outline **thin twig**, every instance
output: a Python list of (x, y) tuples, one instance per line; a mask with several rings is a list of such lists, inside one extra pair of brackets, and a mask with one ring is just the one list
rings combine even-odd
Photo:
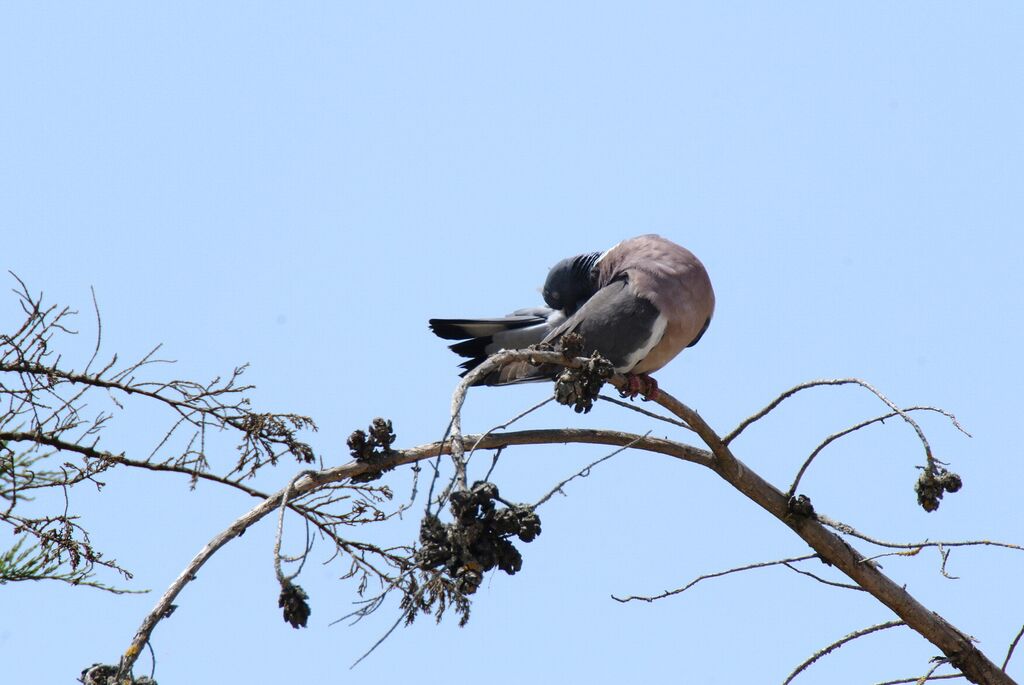
[(942, 560), (940, 568), (940, 572), (943, 577), (953, 580), (959, 579), (959, 577), (951, 575), (946, 571), (946, 567), (951, 550), (945, 548), (941, 544), (937, 547)]
[[(129, 467), (159, 472), (167, 472), (185, 475), (195, 480), (204, 480), (238, 490), (252, 497), (264, 499), (269, 495), (233, 479), (171, 463), (133, 460), (121, 454), (117, 454), (35, 433), (17, 432), (0, 432), (0, 441), (21, 442), (30, 442), (50, 446), (60, 451), (74, 452), (96, 460), (102, 464), (116, 464)], [(306, 519), (307, 523), (312, 523), (323, 534), (339, 545), (343, 545), (344, 541), (328, 529), (328, 525), (316, 519), (308, 508), (289, 500), (288, 506), (292, 511)], [(68, 486), (91, 477), (90, 471), (82, 471), (76, 476), (72, 476), (65, 482)], [(22, 485), (23, 489), (33, 489), (37, 487), (51, 487), (52, 483), (43, 483), (38, 485)], [(104, 588), (102, 584), (88, 583), (79, 580), (77, 584), (94, 586)]]
[[(279, 583), (283, 586), (298, 575), (298, 571), (290, 577), (285, 577), (282, 570), (282, 558), (280, 552), (283, 535), (285, 513), (288, 507), (290, 494), (294, 485), (300, 478), (317, 475), (315, 471), (306, 470), (300, 472), (293, 476), (283, 490), (281, 500), (273, 554), (275, 574)], [(306, 554), (309, 551), (307, 536)]]
[(938, 669), (944, 665), (948, 664), (948, 660), (945, 658), (936, 658), (932, 660), (934, 662), (930, 669), (921, 676), (918, 679), (915, 685), (924, 685), (927, 681), (931, 680)]
[(373, 653), (398, 627), (405, 619), (405, 615), (400, 613), (398, 617), (388, 630), (361, 656), (350, 665), (349, 670), (353, 669), (361, 662)]
[(867, 389), (911, 426), (915, 431), (924, 448), (927, 462), (930, 466), (935, 462), (930, 445), (923, 431), (916, 421), (870, 384), (862, 380), (853, 378), (843, 379), (825, 379), (806, 382), (793, 387), (780, 395), (770, 403), (754, 414), (741, 422), (736, 428), (722, 439), (723, 444), (728, 445), (750, 425), (768, 414), (788, 398), (803, 390), (816, 387), (853, 384)]
[(491, 434), (501, 430), (505, 430), (518, 421), (553, 401), (554, 397), (552, 396), (532, 406), (505, 422), (491, 428), (481, 435), (480, 439), (474, 442), (469, 454), (466, 458), (467, 465), (473, 454), (479, 445), (481, 439)]
[[(453, 422), (451, 418), (440, 441), (438, 441), (438, 449), (434, 460), (431, 464), (434, 473), (431, 479), (426, 499), (425, 512), (430, 515), (433, 499), (433, 493), (436, 485), (440, 477), (440, 464), (442, 456), (445, 454), (443, 447), (446, 443), (451, 433)], [(439, 513), (441, 504), (438, 502), (438, 511)]]
[(786, 562), (785, 566), (796, 573), (807, 576), (823, 584), (845, 589), (860, 591), (866, 591), (858, 585), (849, 584), (828, 580), (808, 571), (797, 568)]
[(492, 456), (492, 461), (490, 466), (484, 477), (484, 482), (489, 481), (492, 474), (504, 449), (505, 448), (498, 448)]
[(589, 477), (592, 469), (599, 464), (608, 460), (626, 450), (650, 435), (650, 430), (631, 443), (623, 446), (604, 456), (592, 462), (576, 473), (560, 482), (550, 491), (534, 504), (530, 507), (535, 510), (548, 501), (555, 493), (562, 492), (562, 488), (574, 479)]
[[(880, 682), (874, 685), (902, 685), (910, 683), (917, 683), (922, 682), (920, 677), (910, 677)], [(954, 679), (961, 679), (966, 677), (961, 673), (952, 674), (932, 675), (927, 677), (927, 682), (939, 680)]]
[[(660, 390), (655, 401), (692, 426), (714, 455), (711, 468), (728, 483), (792, 529), (825, 560), (841, 571), (902, 619), (912, 628), (941, 650), (946, 657), (956, 660), (961, 671), (973, 682), (1008, 683), (1012, 682), (965, 634), (928, 609), (902, 587), (886, 576), (873, 564), (866, 563), (859, 552), (813, 517), (794, 515), (787, 497), (736, 458), (722, 438), (694, 411), (665, 392)], [(936, 467), (929, 448), (925, 448), (930, 467)], [(620, 387), (622, 379), (613, 376), (612, 383)], [(849, 379), (857, 384), (870, 387), (862, 381)]]
[[(836, 440), (875, 423), (881, 423), (900, 414), (894, 411), (883, 415), (864, 421), (833, 434), (824, 439), (811, 453), (799, 469), (793, 482), (787, 492), (787, 497), (793, 497), (801, 479), (811, 463), (824, 448)], [(953, 414), (939, 408), (928, 406), (914, 406), (901, 410), (908, 414), (915, 411), (930, 411), (939, 413), (950, 419), (955, 427), (970, 438), (969, 434), (960, 425)]]
[(1009, 647), (1005, 658), (1001, 666), (1001, 670), (1005, 672), (1009, 662), (1014, 652), (1024, 633), (1024, 625), (1022, 625), (1021, 629), (1016, 635)]
[(178, 473), (197, 479), (206, 480), (237, 489), (251, 496), (263, 498), (268, 495), (237, 481), (207, 472), (196, 471), (195, 469), (164, 462), (139, 461), (128, 458), (121, 454), (116, 454), (52, 437), (42, 432), (0, 432), (0, 441), (27, 442), (49, 446), (61, 451), (73, 452), (103, 462), (148, 470)]
[(878, 546), (894, 549), (910, 550), (909, 554), (903, 556), (912, 556), (921, 550), (928, 547), (940, 547), (990, 546), (1023, 551), (1024, 546), (1017, 544), (986, 540), (950, 541), (926, 541), (907, 543), (901, 543), (886, 541), (866, 535), (847, 524), (836, 521), (822, 514), (818, 514), (817, 518), (819, 522), (834, 529), (843, 534), (852, 536)]
[(98, 355), (101, 346), (102, 336), (102, 323), (96, 295), (95, 288), (90, 285), (90, 289), (97, 325), (97, 331), (96, 344), (92, 355), (85, 367), (83, 373), (88, 374), (90, 367)]
[(755, 569), (781, 565), (818, 558), (817, 553), (803, 556), (751, 564), (717, 572), (702, 575), (692, 580), (684, 586), (673, 590), (665, 591), (660, 594), (651, 596), (638, 596), (634, 595), (623, 597), (612, 595), (613, 599), (621, 603), (632, 601), (638, 601), (651, 602), (684, 592), (704, 580)]
[(155, 651), (153, 647), (151, 642), (147, 642), (147, 646), (151, 657), (151, 662), (150, 679), (152, 680), (155, 676), (156, 664), (156, 660)]
[(617, 405), (658, 420), (666, 422), (693, 432), (693, 428), (684, 422), (674, 418), (666, 416), (647, 410), (632, 403), (623, 401), (604, 394), (600, 394), (598, 399)]
[(782, 685), (787, 685), (791, 682), (803, 671), (818, 660), (838, 648), (851, 641), (872, 633), (891, 628), (906, 625), (904, 621), (890, 621), (853, 632), (820, 650), (816, 652), (808, 659), (797, 667), (786, 679)]

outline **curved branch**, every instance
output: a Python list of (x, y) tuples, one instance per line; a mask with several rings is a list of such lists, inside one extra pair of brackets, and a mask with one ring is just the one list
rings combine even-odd
[[(356, 462), (308, 473), (296, 479), (285, 488), (269, 496), (209, 541), (195, 556), (172, 583), (145, 618), (128, 648), (121, 658), (118, 678), (124, 678), (130, 671), (159, 621), (170, 614), (173, 602), (188, 583), (195, 578), (198, 571), (218, 550), (276, 509), (290, 490), (289, 498), (294, 500), (324, 485), (385, 468), (417, 462), (443, 454), (453, 454), (455, 439), (450, 442), (435, 442), (404, 450), (397, 450), (383, 462), (374, 465)], [(622, 432), (587, 429), (550, 429), (465, 437), (471, 440), (478, 440), (480, 449), (495, 449), (512, 445), (575, 443), (627, 446), (663, 454), (705, 466), (710, 466), (711, 456), (706, 451), (684, 444)]]
[(878, 546), (887, 548), (909, 550), (914, 553), (926, 547), (941, 547), (991, 546), (1022, 551), (1024, 551), (1024, 546), (1016, 544), (987, 540), (943, 541), (932, 541), (928, 540), (910, 543), (897, 543), (874, 538), (858, 531), (847, 524), (836, 521), (820, 513), (817, 517), (820, 522), (844, 534), (852, 536)]
[(57, 438), (42, 432), (9, 431), (0, 433), (0, 441), (21, 442), (28, 442), (51, 447), (60, 451), (73, 452), (89, 458), (95, 459), (103, 463), (114, 464), (155, 471), (179, 473), (195, 479), (210, 481), (237, 489), (253, 497), (266, 497), (266, 494), (237, 481), (210, 473), (170, 463), (140, 461), (128, 458), (121, 454), (117, 454)]
[(785, 400), (803, 390), (816, 387), (854, 384), (867, 389), (911, 426), (915, 431), (925, 450), (926, 460), (930, 468), (934, 462), (934, 459), (930, 445), (920, 426), (903, 410), (896, 405), (884, 395), (867, 382), (856, 378), (846, 378), (842, 379), (825, 379), (806, 382), (793, 387), (781, 394), (771, 402), (753, 415), (744, 420), (732, 431), (723, 438), (722, 442), (728, 445), (750, 425), (765, 416), (777, 407)]
[[(195, 399), (205, 397), (210, 394), (222, 394), (215, 390), (211, 391), (195, 383), (189, 383), (190, 388), (201, 391), (198, 396), (186, 396), (186, 399), (177, 399), (164, 395), (159, 391), (174, 387), (174, 383), (159, 383), (131, 384), (103, 378), (99, 374), (77, 373), (34, 362), (19, 362), (14, 364), (0, 363), (0, 371), (61, 379), (71, 383), (119, 391), (129, 395), (138, 395), (163, 403), (183, 415), (193, 412), (216, 415), (218, 419), (239, 430), (245, 431), (244, 425), (238, 418), (218, 414), (216, 410), (222, 407), (206, 407), (195, 404)], [(157, 361), (150, 358), (159, 348), (155, 348), (139, 362), (127, 369), (129, 373), (140, 366)], [(228, 390), (239, 391), (249, 390), (253, 386), (237, 386), (229, 385)], [(123, 369), (114, 378), (122, 378), (127, 375)], [(155, 385), (156, 390), (145, 389), (143, 385)]]
[[(715, 433), (697, 413), (664, 391), (660, 391), (655, 401), (689, 424), (711, 450), (714, 456), (711, 468), (721, 477), (742, 493), (789, 527), (815, 550), (824, 561), (833, 565), (889, 608), (909, 626), (936, 646), (971, 681), (977, 683), (1014, 683), (1011, 679), (994, 664), (974, 644), (970, 638), (940, 616), (923, 605), (902, 587), (889, 578), (838, 535), (830, 530), (814, 515), (800, 515), (790, 510), (789, 498), (734, 456), (726, 442)], [(758, 415), (741, 425), (740, 430), (765, 414), (784, 399), (802, 388), (815, 385), (855, 383), (869, 389), (896, 410), (881, 394), (862, 381), (847, 379), (834, 381), (820, 381), (791, 389)], [(917, 427), (910, 417), (903, 417)], [(731, 437), (739, 434), (734, 430)]]
[(891, 628), (906, 625), (903, 621), (891, 621), (853, 632), (817, 652), (795, 669), (783, 683), (783, 685), (787, 685), (795, 679), (804, 670), (818, 660), (838, 648), (851, 641), (872, 633)]
[[(966, 635), (920, 603), (902, 587), (896, 584), (814, 516), (790, 511), (788, 498), (735, 457), (726, 443), (696, 412), (664, 391), (659, 391), (656, 402), (689, 425), (712, 452), (681, 443), (613, 431), (573, 429), (525, 431), (484, 436), (462, 436), (458, 419), (466, 392), (475, 378), (473, 372), (463, 379), (452, 398), (452, 439), (395, 452), (381, 464), (352, 463), (323, 470), (298, 479), (291, 492), (297, 497), (325, 484), (387, 467), (411, 463), (445, 454), (452, 454), (464, 482), (464, 439), (479, 439), (478, 448), (489, 449), (518, 444), (552, 444), (574, 442), (622, 446), (632, 443), (635, 448), (664, 454), (710, 468), (739, 491), (792, 529), (827, 563), (833, 565), (894, 612), (910, 627), (935, 645), (970, 681), (978, 683), (1010, 683), (1014, 682), (984, 655)], [(284, 493), (279, 492), (263, 502), (209, 542), (178, 577), (143, 623), (122, 661), (120, 675), (128, 673), (157, 623), (165, 614), (176, 596), (196, 572), (218, 549), (275, 508)], [(569, 365), (579, 363), (558, 353), (500, 352), (476, 369), (482, 374), (514, 359), (532, 359)], [(879, 394), (863, 382), (848, 380), (821, 384), (857, 383)], [(610, 380), (617, 388), (624, 384), (624, 377), (616, 376)]]
[[(787, 492), (787, 496), (793, 497), (801, 479), (811, 463), (823, 449), (836, 440), (861, 429), (876, 423), (881, 423), (900, 414), (894, 411), (861, 422), (828, 436), (813, 450), (799, 469), (793, 482)], [(930, 411), (939, 413), (949, 418), (957, 429), (971, 438), (971, 434), (964, 430), (952, 414), (939, 408), (927, 406), (914, 406), (901, 410), (908, 414), (915, 411)]]
[(624, 597), (612, 595), (612, 599), (621, 603), (626, 603), (632, 601), (643, 601), (648, 603), (687, 591), (701, 581), (750, 570), (793, 563), (818, 558), (816, 554), (802, 556), (764, 562), (759, 562), (699, 576), (680, 588), (663, 592), (657, 595), (647, 596), (632, 595)]
[(828, 580), (808, 571), (800, 569), (786, 562), (785, 566), (796, 573), (807, 576), (823, 584), (844, 589), (866, 592), (866, 590), (857, 585)]

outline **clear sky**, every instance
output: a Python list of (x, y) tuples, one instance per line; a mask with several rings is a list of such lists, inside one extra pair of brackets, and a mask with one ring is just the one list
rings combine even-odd
[[(0, 241), (2, 263), (50, 299), (79, 308), (84, 340), (67, 348), (70, 366), (84, 366), (92, 340), (90, 285), (103, 311), (103, 349), (128, 359), (162, 341), (175, 377), (208, 378), (250, 361), (256, 407), (312, 414), (322, 429), (309, 439), (330, 464), (347, 461), (344, 437), (379, 414), (393, 419), (401, 447), (437, 440), (444, 431), (457, 361), (425, 327), (430, 316), (493, 316), (536, 303), (547, 268), (566, 255), (604, 249), (631, 235), (656, 231), (690, 248), (706, 263), (718, 295), (717, 315), (703, 341), (658, 374), (659, 381), (722, 432), (798, 381), (823, 377), (862, 376), (902, 405), (936, 404), (955, 412), (974, 438), (963, 437), (937, 418), (922, 418), (938, 455), (964, 477), (964, 490), (931, 515), (917, 507), (912, 490), (923, 455), (907, 427), (891, 421), (828, 449), (802, 485), (819, 510), (878, 537), (898, 540), (991, 538), (1024, 543), (1020, 501), (1024, 179), (1024, 6), (1016, 2), (786, 3), (116, 3), (6, 3), (0, 10)], [(391, 624), (394, 606), (355, 628), (327, 623), (349, 612), (355, 591), (339, 564), (309, 564), (299, 581), (313, 597), (310, 628), (297, 632), (281, 622), (271, 561), (272, 525), (267, 521), (224, 549), (177, 600), (180, 607), (154, 634), (159, 682), (591, 682), (778, 682), (815, 650), (853, 630), (893, 617), (873, 600), (776, 568), (715, 580), (657, 604), (615, 604), (610, 594), (656, 593), (708, 572), (807, 552), (791, 532), (698, 467), (646, 454), (621, 454), (540, 510), (544, 533), (524, 551), (523, 572), (486, 578), (466, 629), (424, 621), (398, 632), (353, 673), (346, 669)], [(85, 665), (117, 659), (158, 595), (207, 540), (253, 504), (243, 496), (147, 473), (111, 475), (103, 492), (75, 491), (72, 501), (100, 548), (137, 573), (130, 586), (154, 593), (119, 597), (49, 583), (0, 587), (0, 660), (9, 682), (70, 683)], [(1021, 552), (954, 550), (942, 579), (937, 552), (884, 560), (885, 571), (1000, 659), (1024, 620)], [(845, 387), (802, 396), (736, 442), (738, 456), (781, 488), (821, 437), (883, 410), (867, 393)], [(903, 628), (852, 643), (808, 670), (802, 682), (867, 683), (925, 672), (936, 649)], [(506, 451), (495, 477), (508, 499), (530, 502), (606, 449), (546, 447)], [(472, 391), (464, 429), (485, 430), (545, 397), (546, 385)], [(552, 406), (523, 422), (534, 427), (601, 426), (687, 439), (631, 412), (603, 404), (585, 418)], [(144, 457), (168, 417), (112, 423), (100, 446)], [(415, 539), (414, 515), (376, 534), (398, 542)], [(298, 468), (284, 462), (257, 485), (277, 488)], [(0, 301), (4, 332), (18, 319), (12, 294)], [(400, 498), (408, 493), (405, 473), (392, 478)], [(235, 455), (227, 448), (214, 466), (226, 471)], [(1024, 654), (1010, 671), (1024, 677)]]

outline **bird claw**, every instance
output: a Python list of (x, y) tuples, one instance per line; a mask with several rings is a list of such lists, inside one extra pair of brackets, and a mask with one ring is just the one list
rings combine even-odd
[(639, 394), (643, 401), (657, 400), (659, 390), (657, 381), (653, 378), (646, 374), (626, 374), (626, 384), (624, 388), (619, 391), (622, 398), (635, 399)]

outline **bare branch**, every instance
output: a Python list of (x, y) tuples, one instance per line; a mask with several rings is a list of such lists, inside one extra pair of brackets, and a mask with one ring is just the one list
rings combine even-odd
[(783, 685), (787, 685), (795, 679), (801, 672), (821, 658), (847, 643), (851, 641), (872, 633), (891, 628), (906, 625), (904, 621), (890, 621), (853, 632), (849, 634), (837, 641), (818, 651), (807, 660), (801, 664), (783, 681)]
[[(589, 464), (581, 470), (560, 482), (532, 506), (535, 510), (545, 503), (555, 494), (561, 492), (563, 487), (574, 479), (589, 477), (592, 469), (597, 465), (608, 460), (633, 446), (635, 442), (623, 446)], [(638, 438), (638, 441), (649, 436), (651, 431), (649, 431)]]
[(813, 573), (795, 567), (786, 562), (785, 566), (796, 573), (807, 576), (823, 584), (844, 589), (847, 589), (859, 591), (865, 591), (864, 589), (856, 585), (827, 580)]
[[(301, 471), (292, 478), (283, 490), (281, 497), (278, 522), (273, 551), (274, 567), (277, 579), (282, 586), (298, 575), (298, 572), (286, 578), (282, 570), (282, 557), (280, 552), (283, 536), (284, 520), (287, 509), (292, 488), (295, 482), (300, 478), (307, 476), (315, 475), (315, 471)], [(308, 541), (306, 547), (306, 553), (308, 553)]]
[(943, 577), (953, 580), (959, 579), (959, 577), (950, 575), (946, 570), (946, 567), (951, 550), (944, 548), (941, 544), (937, 547), (942, 560), (940, 568), (940, 572)]
[(393, 633), (406, 619), (405, 614), (400, 614), (393, 623), (378, 640), (350, 665), (349, 670), (353, 669), (360, 663), (368, 657), (382, 644), (390, 637)]
[(623, 603), (631, 601), (638, 601), (651, 602), (684, 592), (704, 580), (720, 577), (731, 574), (755, 569), (788, 564), (816, 558), (819, 556), (815, 554), (751, 564), (732, 568), (722, 571), (701, 575), (680, 588), (669, 590), (653, 596), (635, 596), (619, 597), (612, 595), (613, 600)]
[(933, 678), (936, 671), (943, 666), (949, 664), (949, 659), (937, 657), (932, 659), (933, 663), (932, 667), (921, 676), (918, 678), (917, 684), (922, 685)]
[[(90, 458), (102, 464), (116, 464), (149, 470), (179, 473), (195, 478), (212, 481), (235, 488), (254, 496), (266, 496), (239, 482), (204, 472), (198, 472), (191, 468), (158, 462), (140, 461), (130, 459), (121, 454), (116, 454), (53, 437), (39, 432), (0, 432), (0, 441), (25, 442), (52, 447), (59, 451), (72, 452)], [(76, 480), (69, 480), (66, 485), (74, 484)], [(52, 484), (48, 483), (43, 487), (48, 487)]]
[[(711, 468), (731, 485), (792, 529), (826, 561), (837, 568), (895, 613), (908, 625), (939, 648), (948, 658), (954, 659), (970, 681), (982, 683), (1012, 683), (973, 643), (970, 638), (921, 604), (902, 587), (883, 574), (874, 564), (866, 563), (864, 557), (836, 534), (826, 529), (815, 514), (798, 513), (791, 509), (789, 499), (734, 456), (728, 446), (700, 416), (667, 393), (660, 391), (656, 401), (691, 426), (711, 450), (714, 456)], [(823, 385), (853, 383), (869, 388), (876, 396), (883, 397), (867, 384), (855, 379), (816, 382)], [(787, 396), (799, 391), (799, 387), (790, 391), (761, 413), (762, 417)], [(926, 450), (931, 464), (930, 449), (925, 440)], [(761, 416), (755, 416), (740, 428), (747, 425)], [(911, 418), (904, 416), (905, 420), (916, 426)], [(895, 411), (899, 409), (884, 400)]]
[[(119, 678), (128, 674), (159, 621), (168, 615), (175, 599), (203, 565), (222, 547), (278, 507), (286, 494), (283, 488), (239, 518), (205, 545), (172, 583), (145, 618), (121, 661)], [(565, 429), (561, 430), (537, 430), (479, 436), (466, 436), (472, 440), (478, 440), (482, 449), (491, 449), (516, 444), (552, 444), (574, 442), (630, 446), (664, 454), (688, 461), (707, 464), (711, 456), (702, 450), (665, 440), (611, 431)], [(344, 465), (302, 474), (290, 486), (293, 501), (328, 484), (355, 477), (379, 469), (381, 465), (352, 462)], [(444, 443), (436, 442), (406, 450), (397, 450), (384, 462), (383, 466), (397, 466), (431, 458), (440, 453), (452, 454), (456, 440)]]
[[(497, 448), (492, 456), (492, 460), (487, 472), (484, 476), (483, 481), (489, 481), (493, 472), (497, 465), (499, 459), (502, 453), (504, 448)], [(474, 449), (476, 449), (476, 445), (474, 445)]]
[[(86, 481), (101, 487), (97, 476), (114, 465), (178, 473), (239, 489), (260, 502), (207, 543), (187, 565), (144, 620), (120, 663), (119, 675), (128, 675), (159, 621), (168, 616), (180, 591), (219, 549), (271, 512), (280, 510), (274, 555), (276, 575), (285, 580), (280, 549), (286, 508), (303, 517), (307, 527), (306, 552), (294, 560), (305, 560), (313, 529), (334, 543), (333, 557), (351, 557), (347, 578), (357, 576), (361, 598), (370, 579), (378, 581), (383, 592), (365, 602), (358, 614), (371, 613), (392, 589), (401, 589), (403, 617), (409, 622), (419, 613), (441, 614), (450, 605), (468, 619), (470, 591), (443, 574), (423, 574), (412, 547), (383, 548), (341, 537), (339, 527), (385, 520), (402, 512), (385, 513), (378, 505), (392, 496), (389, 488), (365, 484), (390, 468), (450, 453), (456, 468), (451, 488), (467, 489), (467, 441), (476, 441), (472, 449), (499, 450), (510, 445), (588, 443), (658, 452), (708, 468), (800, 536), (814, 554), (702, 576), (695, 581), (768, 565), (780, 565), (824, 583), (848, 587), (792, 566), (798, 561), (816, 557), (835, 567), (937, 647), (973, 682), (1012, 682), (962, 632), (925, 607), (843, 539), (850, 535), (905, 555), (917, 554), (924, 546), (936, 546), (945, 564), (950, 547), (989, 544), (1015, 549), (1019, 546), (987, 541), (893, 545), (871, 539), (815, 513), (808, 499), (796, 504), (740, 461), (729, 448), (732, 440), (790, 396), (815, 386), (855, 384), (871, 392), (892, 411), (825, 439), (805, 463), (790, 491), (823, 448), (841, 436), (897, 415), (914, 428), (926, 453), (928, 482), (917, 493), (938, 507), (935, 486), (953, 492), (960, 487), (959, 477), (939, 467), (924, 432), (909, 414), (914, 411), (941, 411), (927, 407), (900, 409), (865, 381), (850, 379), (812, 381), (789, 390), (722, 439), (695, 411), (662, 390), (655, 401), (679, 420), (610, 399), (650, 417), (692, 430), (708, 448), (616, 431), (561, 429), (502, 433), (515, 419), (480, 436), (463, 436), (460, 415), (469, 387), (477, 378), (513, 361), (577, 368), (602, 360), (570, 359), (561, 352), (515, 351), (498, 353), (465, 377), (452, 396), (450, 437), (428, 445), (395, 451), (390, 421), (375, 419), (365, 450), (349, 446), (357, 460), (346, 465), (296, 474), (285, 489), (268, 496), (239, 482), (287, 453), (306, 464), (318, 461), (311, 448), (297, 438), (297, 430), (316, 427), (307, 416), (252, 412), (240, 378), (245, 367), (205, 384), (182, 380), (158, 381), (136, 378), (158, 363), (158, 346), (136, 362), (120, 366), (116, 356), (93, 369), (101, 344), (101, 326), (98, 320), (96, 348), (82, 373), (69, 369), (51, 347), (54, 336), (75, 332), (68, 326), (73, 310), (45, 305), (19, 281), (18, 297), (26, 319), (12, 335), (0, 335), (0, 400), (7, 408), (0, 416), (0, 497), (12, 502), (1, 520), (29, 533), (74, 568), (80, 563), (115, 566), (92, 551), (85, 531), (70, 514), (69, 488)], [(167, 408), (174, 421), (148, 460), (140, 461), (99, 449), (97, 440), (113, 413), (101, 411), (93, 417), (85, 416), (85, 398), (102, 389), (119, 409), (126, 397)], [(226, 477), (209, 473), (207, 431), (234, 430), (241, 434), (238, 460)], [(13, 504), (46, 487), (59, 487), (65, 504), (64, 514), (28, 520), (15, 515)], [(608, 377), (607, 365), (598, 373), (579, 374), (555, 387), (576, 397), (576, 410), (589, 410), (598, 386)], [(801, 666), (790, 679), (816, 659), (857, 636), (885, 628), (884, 624), (843, 639)], [(45, 469), (45, 461), (58, 454), (78, 456), (57, 468)], [(602, 459), (558, 485), (553, 494), (574, 478), (583, 477)], [(15, 454), (6, 443), (28, 443), (25, 454)], [(608, 382), (622, 389), (626, 379), (614, 375)], [(486, 483), (494, 491), (487, 501), (501, 501), (496, 486)], [(158, 461), (155, 456), (173, 450), (176, 456)], [(342, 502), (348, 510), (338, 514), (332, 509)], [(1007, 662), (1020, 638), (1018, 634), (1007, 655)]]
[[(793, 482), (787, 492), (788, 497), (794, 496), (799, 483), (810, 464), (824, 448), (836, 440), (875, 423), (881, 423), (900, 414), (894, 411), (859, 423), (831, 435), (821, 442), (811, 453), (799, 469)], [(971, 436), (960, 425), (953, 414), (939, 408), (928, 406), (914, 406), (901, 410), (907, 414), (916, 411), (930, 411), (939, 413), (950, 419), (956, 428), (969, 437)]]
[(623, 401), (603, 394), (598, 397), (605, 401), (658, 420), (666, 422), (676, 426), (681, 427), (692, 432), (693, 430), (689, 425), (682, 421), (655, 413), (638, 406), (632, 403)]
[[(549, 397), (516, 415), (504, 423), (493, 427), (481, 435), (481, 439), (486, 436), (501, 430), (506, 430), (512, 425), (523, 418), (553, 401), (555, 397)], [(473, 445), (466, 459), (467, 464), (472, 457), (480, 442), (479, 438)]]
[(884, 403), (897, 415), (904, 419), (915, 431), (924, 448), (927, 464), (932, 465), (934, 460), (929, 442), (920, 426), (906, 413), (871, 385), (862, 380), (854, 378), (828, 379), (811, 381), (800, 384), (786, 391), (753, 415), (744, 420), (732, 431), (721, 440), (727, 446), (750, 425), (768, 414), (788, 398), (803, 390), (816, 387), (853, 384), (867, 389)]
[[(275, 508), (284, 495), (283, 491), (263, 501), (263, 502), (249, 512), (238, 519), (226, 529), (211, 539), (189, 563), (160, 598), (154, 608), (144, 619), (132, 642), (122, 657), (117, 677), (118, 683), (129, 674), (144, 646), (148, 644), (153, 630), (159, 622), (173, 611), (173, 602), (185, 585), (195, 578), (198, 571), (213, 554), (231, 540), (242, 534), (253, 524)], [(310, 480), (309, 476), (303, 478)]]
[(86, 365), (83, 372), (88, 375), (89, 369), (99, 353), (102, 341), (102, 321), (94, 287), (90, 287), (91, 296), (95, 314), (97, 327), (96, 344), (92, 355)]
[(1012, 641), (1009, 647), (1005, 658), (1001, 666), (1001, 670), (1005, 672), (1009, 662), (1014, 652), (1024, 633), (1024, 626), (1023, 624), (1020, 630)]
[(931, 675), (904, 678), (877, 683), (876, 685), (899, 685), (911, 683), (918, 683), (950, 679), (962, 679), (966, 677), (961, 673), (953, 674)]
[(910, 550), (903, 556), (912, 556), (925, 548), (931, 547), (944, 548), (978, 546), (992, 546), (1020, 551), (1024, 551), (1024, 546), (1017, 544), (986, 540), (948, 541), (931, 541), (927, 540), (919, 542), (901, 543), (886, 541), (866, 535), (847, 524), (836, 521), (822, 514), (818, 514), (817, 519), (822, 523), (846, 535), (852, 536), (878, 546), (893, 549)]

